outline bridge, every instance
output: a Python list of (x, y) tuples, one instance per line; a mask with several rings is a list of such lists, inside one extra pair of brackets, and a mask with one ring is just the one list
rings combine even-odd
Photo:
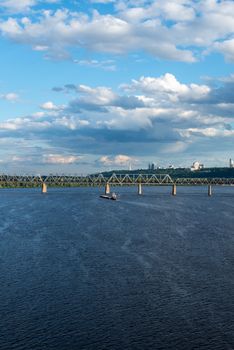
[(43, 193), (47, 192), (47, 186), (74, 186), (105, 187), (105, 193), (110, 193), (110, 186), (138, 186), (138, 193), (142, 195), (142, 186), (172, 186), (172, 194), (176, 196), (176, 186), (208, 186), (208, 194), (211, 195), (211, 185), (219, 185), (234, 186), (234, 178), (173, 178), (168, 174), (116, 174), (114, 173), (108, 177), (101, 174), (83, 176), (77, 175), (52, 175), (54, 174), (46, 175), (8, 175), (4, 174), (0, 175), (0, 187), (37, 187), (41, 186)]

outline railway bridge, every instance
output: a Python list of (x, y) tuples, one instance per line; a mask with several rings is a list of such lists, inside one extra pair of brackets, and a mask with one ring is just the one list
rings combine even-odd
[(142, 194), (142, 186), (172, 186), (172, 195), (176, 195), (177, 186), (208, 186), (208, 195), (211, 196), (212, 192), (212, 185), (219, 185), (234, 186), (234, 178), (173, 178), (168, 174), (116, 174), (114, 173), (109, 176), (105, 176), (102, 174), (88, 175), (84, 176), (78, 175), (55, 175), (51, 174), (47, 175), (8, 175), (4, 174), (0, 175), (0, 187), (42, 187), (42, 193), (46, 193), (48, 186), (66, 187), (71, 186), (84, 187), (82, 186), (95, 187), (104, 187), (106, 194), (110, 193), (111, 186), (137, 186), (138, 190), (138, 194)]

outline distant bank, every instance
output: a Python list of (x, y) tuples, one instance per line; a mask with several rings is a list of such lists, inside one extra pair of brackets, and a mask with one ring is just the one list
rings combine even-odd
[(227, 178), (234, 178), (234, 168), (220, 167), (215, 167), (211, 168), (204, 168), (199, 170), (193, 171), (189, 168), (158, 168), (154, 170), (143, 169), (129, 170), (113, 170), (106, 172), (102, 172), (103, 175), (107, 177), (112, 175), (113, 173), (118, 174), (167, 174), (171, 176), (171, 178)]
[(182, 185), (226, 185), (234, 185), (234, 168), (220, 168), (203, 168), (198, 170), (192, 171), (188, 168), (170, 168), (150, 170), (143, 169), (131, 170), (114, 170), (107, 172), (92, 174), (84, 176), (78, 175), (60, 175), (56, 174), (42, 175), (14, 175), (0, 174), (0, 187), (3, 188), (28, 187), (42, 187), (43, 194), (46, 190), (46, 186), (59, 187), (100, 186), (104, 186), (108, 183), (114, 185), (134, 185), (141, 183), (141, 184), (156, 185), (169, 185), (173, 184), (181, 186)]

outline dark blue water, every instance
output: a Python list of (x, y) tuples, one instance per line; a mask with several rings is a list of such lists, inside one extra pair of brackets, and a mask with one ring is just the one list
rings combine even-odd
[(47, 195), (41, 195), (39, 189), (0, 190), (0, 350), (55, 350), (152, 349), (208, 349), (217, 350), (234, 349), (234, 188), (219, 187), (210, 199), (207, 195), (207, 188), (179, 188), (177, 197), (170, 196), (170, 188), (146, 188), (142, 197), (136, 194), (136, 188), (116, 189), (120, 196), (118, 202), (98, 198), (102, 189), (50, 189)]

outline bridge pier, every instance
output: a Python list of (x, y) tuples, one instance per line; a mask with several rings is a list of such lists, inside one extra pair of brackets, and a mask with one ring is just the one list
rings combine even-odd
[(43, 182), (41, 188), (41, 192), (43, 193), (47, 193), (47, 184)]
[(138, 185), (138, 195), (142, 195), (142, 186), (140, 182)]
[(172, 189), (172, 195), (175, 196), (176, 196), (176, 190), (177, 192), (176, 185), (177, 184), (173, 184)]
[(212, 196), (212, 186), (210, 185), (208, 185), (208, 196)]
[(108, 194), (110, 194), (110, 187), (109, 183), (106, 183), (105, 188), (105, 192), (106, 196)]

